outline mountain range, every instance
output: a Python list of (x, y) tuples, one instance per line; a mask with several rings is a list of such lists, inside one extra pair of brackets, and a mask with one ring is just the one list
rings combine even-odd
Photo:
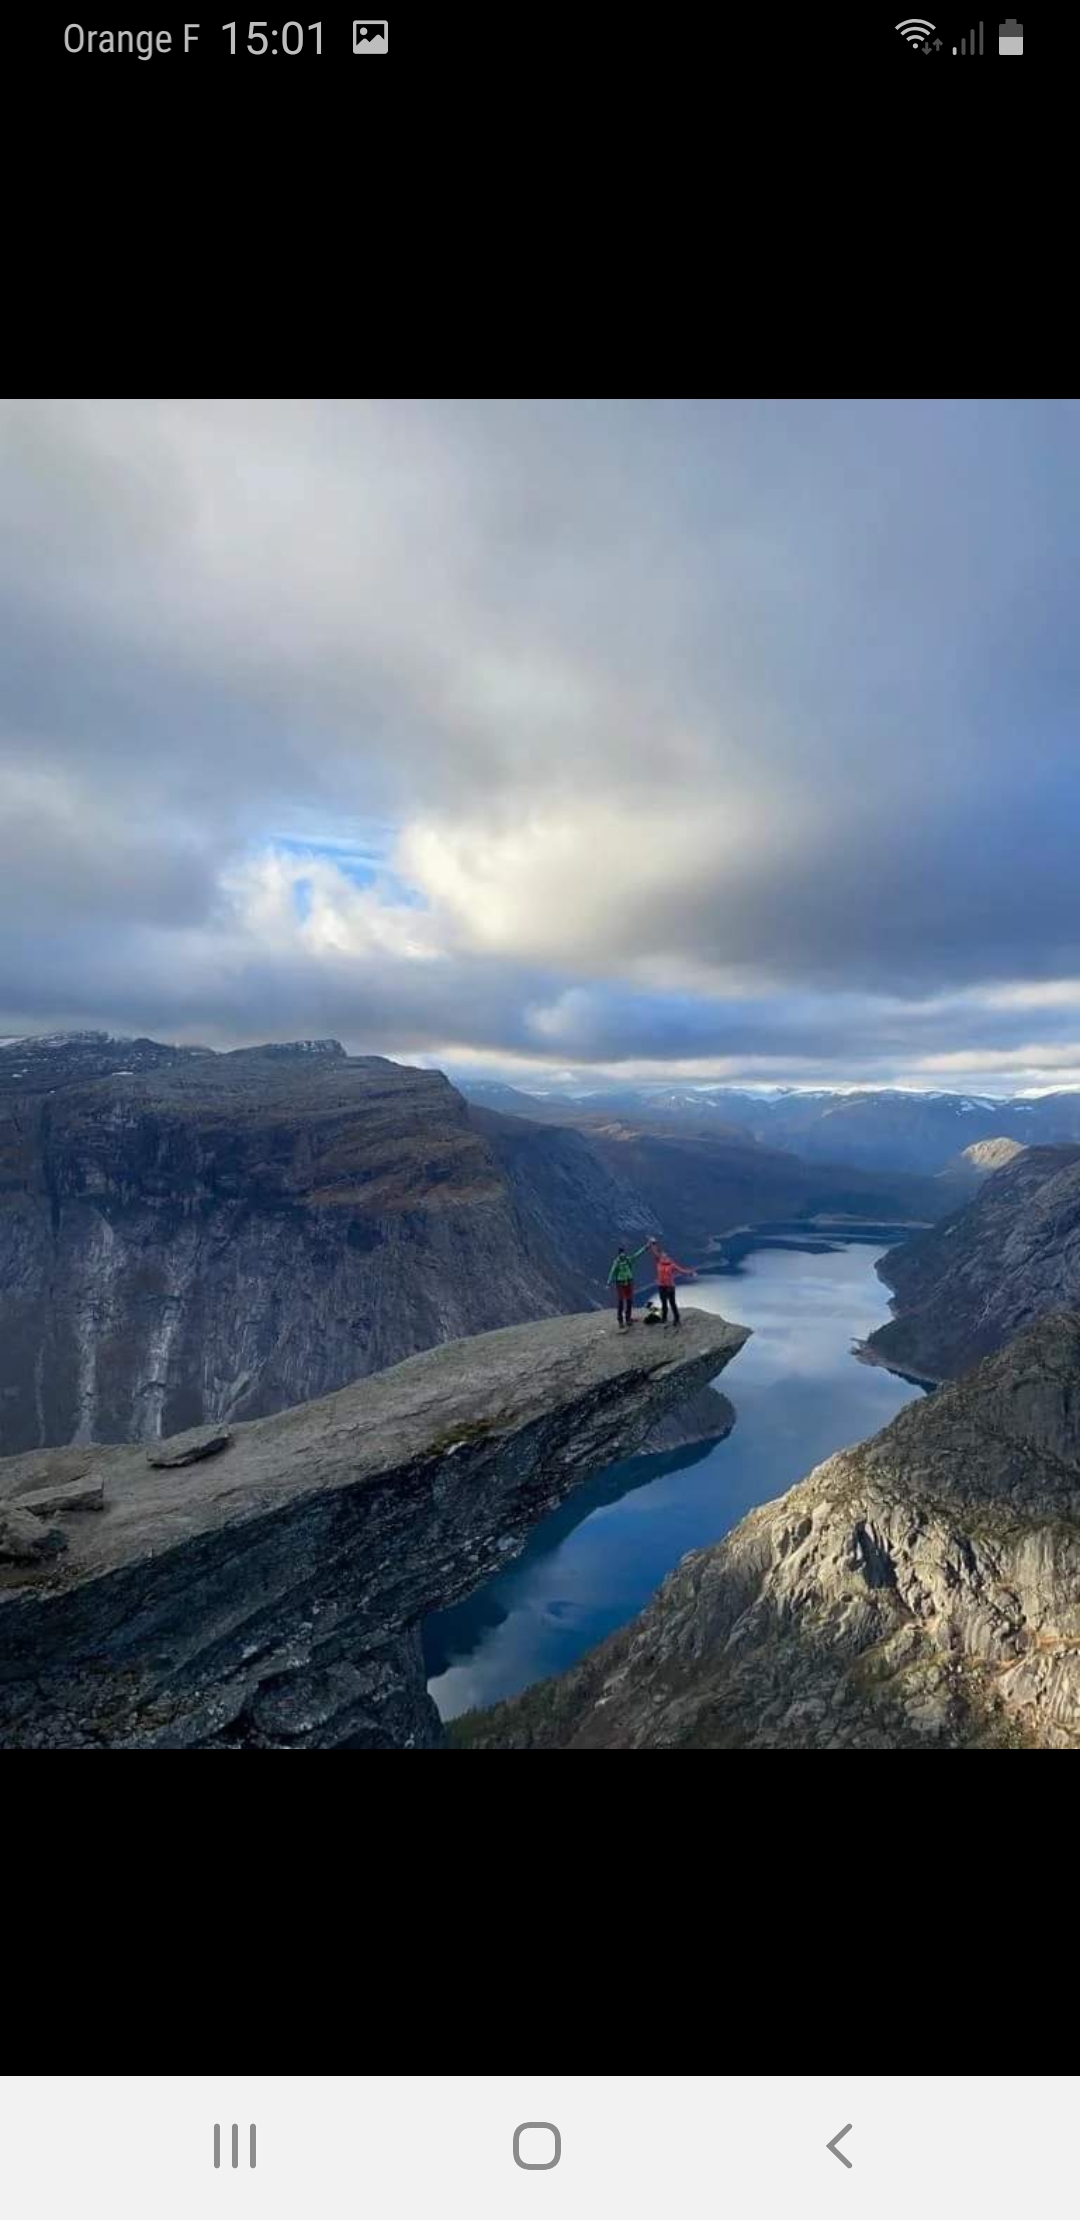
[[(6, 1591), (23, 1596), (22, 1551), (66, 1550), (66, 1575), (43, 1561), (33, 1578), (46, 1602), (75, 1568), (66, 1522), (102, 1505), (94, 1445), (147, 1442), (150, 1461), (171, 1467), (227, 1447), (234, 1420), (264, 1420), (450, 1341), (446, 1369), (414, 1377), (451, 1382), (454, 1428), (441, 1434), (438, 1400), (424, 1416), (437, 1512), (443, 1462), (473, 1440), (466, 1405), (494, 1394), (475, 1335), (512, 1323), (514, 1368), (545, 1351), (574, 1399), (567, 1352), (556, 1315), (599, 1306), (614, 1238), (656, 1230), (692, 1253), (744, 1223), (843, 1214), (925, 1221), (881, 1261), (896, 1313), (863, 1354), (939, 1386), (870, 1441), (834, 1455), (780, 1500), (757, 1507), (719, 1545), (690, 1553), (640, 1615), (562, 1677), (453, 1728), (461, 1747), (1075, 1747), (1080, 1715), (1080, 1144), (984, 1136), (959, 1151), (975, 1184), (958, 1209), (956, 1175), (842, 1165), (776, 1147), (737, 1125), (682, 1117), (673, 1107), (547, 1107), (535, 1117), (466, 1101), (445, 1077), (317, 1040), (225, 1052), (85, 1034), (0, 1042), (0, 1446), (27, 1454), (7, 1466)], [(324, 1724), (299, 1738), (380, 1740), (379, 1705), (402, 1712), (389, 1741), (428, 1731), (415, 1654), (381, 1658), (379, 1626), (363, 1622), (371, 1659), (357, 1680), (335, 1650)], [(454, 1592), (498, 1559), (506, 1538), (474, 1503)], [(265, 1436), (280, 1487), (294, 1486), (283, 1444), (317, 1440), (323, 1406), (293, 1411), (293, 1434)], [(240, 1739), (296, 1735), (263, 1696)], [(242, 1626), (255, 1608), (236, 1560), (220, 1570)], [(154, 1505), (133, 1464), (115, 1470), (139, 1518)], [(674, 1378), (667, 1381), (662, 1422), (672, 1440), (687, 1437)], [(433, 1560), (409, 1610), (441, 1596)], [(730, 1424), (730, 1405), (714, 1396), (706, 1430)], [(608, 1370), (618, 1341), (596, 1321)], [(685, 1375), (699, 1400), (707, 1365)], [(558, 1455), (589, 1461), (568, 1436)], [(239, 1650), (239, 1702), (251, 1677)], [(210, 1444), (184, 1435), (210, 1421)]]
[(1080, 1140), (1080, 1091), (1058, 1091), (1039, 1096), (1002, 1098), (892, 1089), (842, 1091), (781, 1089), (757, 1092), (733, 1088), (660, 1086), (585, 1091), (564, 1086), (538, 1095), (500, 1083), (462, 1078), (458, 1082), (470, 1101), (535, 1119), (582, 1122), (624, 1119), (704, 1132), (743, 1133), (761, 1145), (796, 1151), (804, 1160), (934, 1175), (947, 1170), (975, 1144), (1003, 1138), (1027, 1146)]
[(206, 1421), (257, 1417), (322, 1394), (446, 1339), (606, 1303), (606, 1274), (618, 1240), (662, 1232), (674, 1250), (702, 1255), (711, 1238), (750, 1219), (851, 1212), (926, 1222), (949, 1200), (928, 1182), (811, 1165), (750, 1139), (591, 1119), (571, 1124), (513, 1118), (468, 1104), (441, 1073), (347, 1054), (335, 1040), (272, 1043), (231, 1053), (90, 1033), (14, 1040), (0, 1045), (0, 1454), (57, 1444), (152, 1439)]

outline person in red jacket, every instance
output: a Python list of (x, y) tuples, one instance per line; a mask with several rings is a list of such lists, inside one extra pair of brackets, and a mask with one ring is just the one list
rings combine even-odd
[(662, 1313), (662, 1323), (666, 1325), (668, 1321), (668, 1309), (670, 1304), (673, 1323), (677, 1329), (681, 1323), (676, 1300), (675, 1281), (676, 1273), (693, 1279), (696, 1275), (693, 1269), (681, 1266), (665, 1252), (657, 1241), (653, 1240), (649, 1243), (652, 1253)]

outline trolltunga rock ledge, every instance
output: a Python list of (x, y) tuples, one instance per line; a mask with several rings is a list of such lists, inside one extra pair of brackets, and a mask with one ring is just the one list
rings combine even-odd
[(747, 1340), (747, 1329), (686, 1306), (681, 1336), (619, 1335), (608, 1314), (562, 1317), (445, 1343), (321, 1399), (234, 1428), (230, 1443), (211, 1459), (151, 1470), (143, 1445), (40, 1451), (0, 1461), (0, 1510), (90, 1479), (103, 1490), (99, 1511), (59, 1521), (66, 1547), (32, 1562), (0, 1564), (0, 1747), (436, 1747), (444, 1738), (425, 1686), (419, 1628), (424, 1616), (466, 1595), (521, 1549), (530, 1529), (595, 1469), (637, 1450), (660, 1418), (715, 1378)]

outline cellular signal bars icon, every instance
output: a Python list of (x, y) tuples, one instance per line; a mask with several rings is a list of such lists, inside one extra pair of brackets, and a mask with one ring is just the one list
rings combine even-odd
[(953, 54), (959, 53), (965, 55), (984, 54), (984, 25), (981, 21), (978, 26), (978, 43), (976, 47), (976, 32), (974, 27), (966, 37), (962, 37), (958, 49), (955, 45), (952, 50)]
[[(239, 2132), (238, 2125), (234, 2123), (231, 2128), (231, 2164), (234, 2171), (239, 2165)], [(214, 2123), (214, 2168), (221, 2169), (221, 2124)], [(249, 2128), (249, 2168), (256, 2169), (256, 2127), (252, 2123)]]

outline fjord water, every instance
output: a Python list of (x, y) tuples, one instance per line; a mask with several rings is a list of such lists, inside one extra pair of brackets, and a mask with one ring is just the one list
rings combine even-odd
[(523, 1556), (464, 1603), (429, 1620), (424, 1631), (431, 1692), (443, 1718), (496, 1701), (570, 1665), (612, 1629), (634, 1616), (686, 1551), (718, 1539), (753, 1506), (780, 1494), (835, 1450), (871, 1436), (921, 1390), (852, 1356), (852, 1345), (889, 1317), (888, 1296), (873, 1266), (888, 1244), (879, 1238), (873, 1245), (853, 1239), (820, 1254), (765, 1244), (742, 1258), (736, 1270), (687, 1283), (681, 1299), (752, 1327), (754, 1335), (717, 1383), (737, 1408), (736, 1426), (723, 1443), (625, 1461), (598, 1474), (536, 1529)]

